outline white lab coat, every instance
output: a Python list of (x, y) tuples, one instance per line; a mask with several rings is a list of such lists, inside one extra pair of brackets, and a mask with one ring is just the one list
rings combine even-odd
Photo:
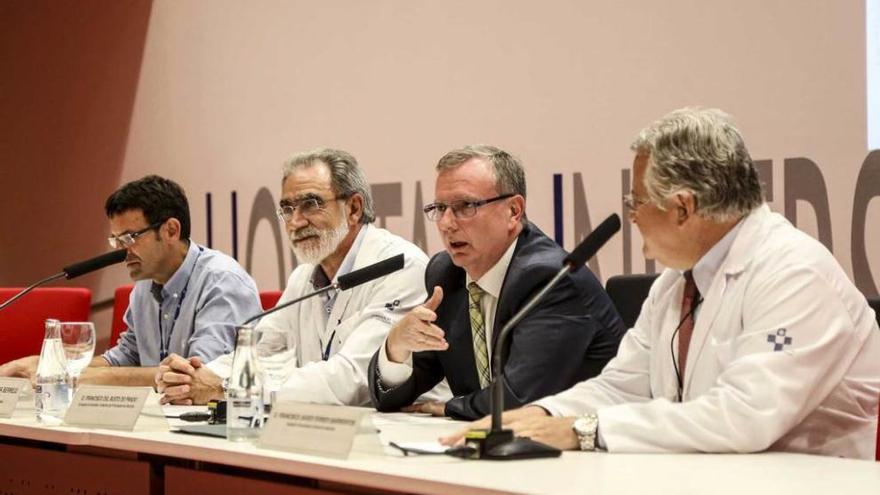
[[(418, 247), (386, 230), (367, 225), (351, 271), (402, 253), (405, 258), (404, 269), (338, 294), (325, 327), (323, 319), (324, 298), (314, 297), (261, 319), (256, 329), (274, 328), (287, 332), (286, 350), (274, 361), (283, 365), (283, 369), (274, 373), (284, 376), (278, 399), (337, 405), (369, 405), (367, 367), (372, 356), (383, 343), (392, 325), (409, 310), (425, 301), (424, 273), (428, 258)], [(279, 304), (314, 291), (310, 281), (315, 265), (303, 264), (293, 270)], [(232, 353), (210, 362), (207, 367), (222, 377), (229, 376)], [(323, 361), (322, 354), (332, 334), (333, 338), (328, 359)]]
[[(677, 403), (677, 384), (669, 342), (679, 321), (684, 280), (679, 271), (666, 269), (653, 285), (636, 324), (623, 339), (617, 355), (597, 377), (537, 403), (555, 416), (572, 416), (595, 411), (599, 419), (599, 432), (609, 452), (753, 452), (765, 449), (871, 459), (874, 455), (880, 387), (880, 333), (872, 310), (827, 249), (764, 205), (745, 218), (728, 254), (706, 294), (695, 323), (684, 379), (683, 403)], [(773, 348), (780, 328), (792, 340), (778, 351)]]

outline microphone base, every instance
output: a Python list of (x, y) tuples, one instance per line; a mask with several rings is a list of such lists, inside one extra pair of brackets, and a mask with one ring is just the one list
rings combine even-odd
[(485, 430), (474, 430), (465, 435), (465, 445), (475, 449), (473, 458), (489, 460), (515, 460), (558, 457), (562, 454), (561, 450), (525, 437), (515, 437), (512, 430), (489, 431)]

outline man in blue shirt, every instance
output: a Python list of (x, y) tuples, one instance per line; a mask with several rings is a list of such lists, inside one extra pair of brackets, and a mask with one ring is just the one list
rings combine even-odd
[[(261, 311), (257, 289), (253, 280), (235, 260), (221, 253), (190, 241), (190, 219), (188, 203), (183, 189), (173, 181), (156, 176), (148, 176), (124, 185), (107, 199), (105, 209), (110, 222), (109, 244), (115, 249), (127, 249), (126, 266), (135, 284), (124, 319), (127, 326), (116, 345), (101, 356), (95, 356), (80, 378), (80, 383), (151, 386), (160, 361), (172, 353), (197, 357), (209, 361), (232, 350), (234, 345), (235, 324)], [(34, 376), (38, 357), (32, 356), (0, 366), (0, 375)]]

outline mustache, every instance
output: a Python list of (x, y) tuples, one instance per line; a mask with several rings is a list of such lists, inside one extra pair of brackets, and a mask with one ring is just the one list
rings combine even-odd
[(321, 230), (311, 226), (308, 227), (305, 227), (297, 231), (293, 232), (289, 235), (290, 241), (297, 241), (305, 238), (314, 236), (321, 237)]

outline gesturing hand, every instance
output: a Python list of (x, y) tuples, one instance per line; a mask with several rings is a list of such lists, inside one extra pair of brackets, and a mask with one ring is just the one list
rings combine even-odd
[(439, 286), (435, 286), (431, 297), (423, 304), (413, 309), (405, 316), (390, 330), (386, 343), (386, 351), (389, 359), (393, 362), (404, 362), (414, 352), (432, 350), (445, 350), (449, 347), (445, 339), (445, 332), (433, 323), (437, 318), (435, 311), (442, 301), (443, 297), (443, 291)]

